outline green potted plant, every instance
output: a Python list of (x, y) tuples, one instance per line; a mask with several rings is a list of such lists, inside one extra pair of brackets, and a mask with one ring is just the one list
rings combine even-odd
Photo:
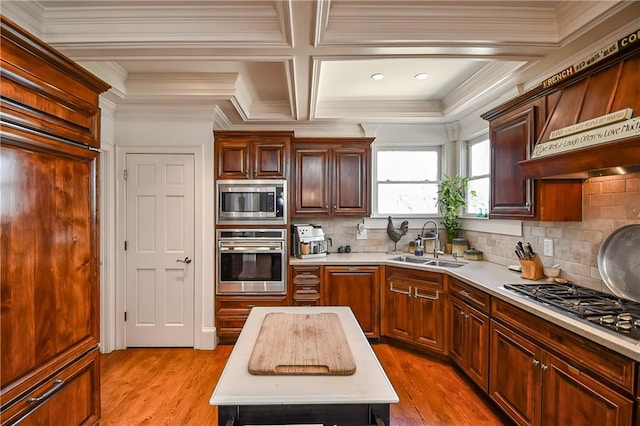
[(460, 220), (458, 215), (460, 211), (466, 204), (466, 195), (468, 187), (468, 177), (464, 177), (458, 176), (452, 177), (444, 175), (442, 181), (439, 186), (437, 204), (438, 209), (442, 222), (447, 234), (448, 242), (451, 243), (453, 239), (459, 236), (460, 230)]

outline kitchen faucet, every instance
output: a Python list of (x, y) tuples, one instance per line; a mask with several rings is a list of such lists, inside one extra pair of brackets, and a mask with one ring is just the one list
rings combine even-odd
[(439, 231), (437, 223), (433, 220), (429, 220), (424, 223), (424, 224), (422, 228), (420, 236), (424, 239), (424, 230), (426, 226), (426, 225), (432, 223), (435, 228), (435, 239), (433, 252), (433, 256), (437, 259), (439, 254), (444, 254), (444, 252), (440, 251), (439, 248)]

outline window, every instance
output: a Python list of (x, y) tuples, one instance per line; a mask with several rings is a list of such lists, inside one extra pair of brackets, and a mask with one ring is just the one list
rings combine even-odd
[(376, 155), (376, 175), (374, 192), (377, 196), (375, 212), (381, 216), (391, 215), (402, 216), (423, 216), (437, 213), (436, 202), (439, 176), (440, 152), (438, 147), (402, 147), (378, 147)]
[(488, 212), (490, 188), (489, 184), (490, 174), (490, 147), (488, 139), (479, 139), (479, 140), (468, 142), (467, 147), (467, 172), (468, 180), (467, 209), (466, 213), (469, 215), (474, 215), (478, 217), (487, 217)]

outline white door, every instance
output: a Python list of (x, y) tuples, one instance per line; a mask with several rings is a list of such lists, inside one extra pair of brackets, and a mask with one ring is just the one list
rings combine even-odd
[(194, 159), (193, 155), (165, 154), (126, 154), (126, 347), (151, 347), (166, 346), (175, 347), (194, 347)]

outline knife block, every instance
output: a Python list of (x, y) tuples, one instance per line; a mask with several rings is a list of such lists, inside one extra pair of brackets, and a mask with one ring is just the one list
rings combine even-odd
[(526, 259), (520, 259), (520, 263), (522, 267), (522, 273), (521, 277), (527, 279), (538, 280), (544, 277), (543, 265), (540, 258), (538, 254), (534, 254), (534, 258), (530, 260)]

